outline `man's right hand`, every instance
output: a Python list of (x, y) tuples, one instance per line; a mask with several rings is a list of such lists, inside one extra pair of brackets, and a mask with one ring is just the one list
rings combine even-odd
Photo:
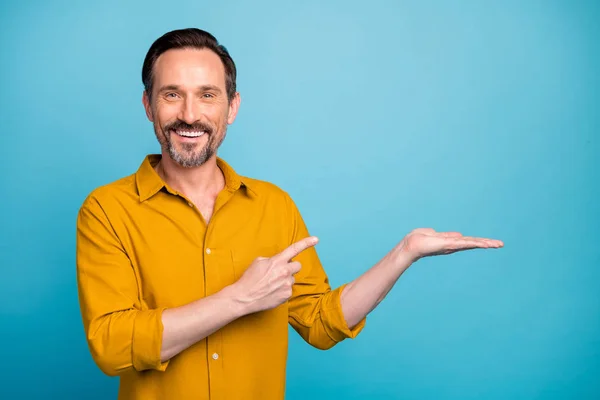
[(288, 300), (292, 294), (292, 287), (295, 281), (294, 276), (301, 268), (300, 262), (291, 262), (292, 259), (305, 250), (316, 245), (319, 240), (315, 237), (308, 237), (293, 244), (278, 254), (269, 258), (259, 257), (253, 261), (237, 282), (233, 284), (237, 299), (243, 303), (247, 314), (269, 309), (276, 307)]

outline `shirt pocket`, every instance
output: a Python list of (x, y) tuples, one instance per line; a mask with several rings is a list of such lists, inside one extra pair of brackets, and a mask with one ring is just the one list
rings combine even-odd
[(271, 257), (279, 253), (280, 251), (277, 245), (265, 245), (249, 248), (239, 248), (231, 249), (231, 257), (233, 265), (233, 270), (236, 282), (257, 257)]

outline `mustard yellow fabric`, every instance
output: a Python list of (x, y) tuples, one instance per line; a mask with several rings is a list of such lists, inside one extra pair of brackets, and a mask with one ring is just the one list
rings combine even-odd
[(166, 185), (153, 168), (160, 159), (160, 155), (151, 154), (146, 157), (136, 173), (94, 190), (83, 203), (77, 218), (77, 277), (80, 305), (86, 336), (93, 359), (104, 373), (120, 377), (119, 399), (156, 399), (267, 400), (284, 398), (286, 361), (288, 348), (288, 323), (311, 345), (325, 350), (346, 338), (354, 338), (364, 327), (366, 318), (352, 329), (347, 326), (340, 305), (341, 287), (332, 291), (314, 247), (305, 251), (293, 260), (301, 262), (303, 269), (297, 274), (291, 300), (274, 309), (249, 315), (236, 320), (164, 363), (159, 362), (163, 328), (161, 318), (163, 310), (183, 305), (214, 293), (235, 282), (256, 257), (274, 255), (296, 241), (310, 235), (296, 206), (288, 194), (273, 184), (240, 176), (222, 159), (218, 158), (218, 166), (224, 173), (226, 185), (217, 198), (213, 214), (207, 226), (196, 207), (182, 195)]

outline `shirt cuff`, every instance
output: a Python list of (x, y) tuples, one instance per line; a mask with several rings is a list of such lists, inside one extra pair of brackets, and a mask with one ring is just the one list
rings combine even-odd
[(348, 326), (343, 313), (340, 300), (342, 291), (346, 285), (345, 284), (330, 292), (326, 298), (321, 310), (323, 324), (326, 331), (330, 338), (336, 342), (340, 342), (347, 338), (355, 338), (363, 329), (366, 323), (366, 316), (351, 329)]
[(162, 320), (162, 313), (165, 308), (153, 310), (141, 311), (137, 313), (134, 324), (132, 349), (133, 357), (133, 367), (138, 371), (152, 369), (160, 371), (165, 371), (169, 363), (169, 359), (161, 364), (161, 353), (163, 329)]

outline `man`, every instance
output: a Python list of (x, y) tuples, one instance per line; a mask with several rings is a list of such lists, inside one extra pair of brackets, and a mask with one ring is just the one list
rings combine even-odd
[(296, 205), (287, 193), (270, 183), (238, 175), (216, 152), (226, 135), (227, 125), (234, 122), (240, 105), (240, 95), (236, 91), (236, 67), (229, 54), (209, 33), (193, 28), (166, 33), (151, 46), (144, 62), (142, 76), (144, 85), (143, 104), (161, 147), (161, 154), (147, 156), (136, 173), (94, 190), (84, 201), (77, 220), (77, 273), (81, 310), (87, 339), (93, 358), (104, 373), (120, 377), (119, 399), (280, 399), (284, 398), (288, 323), (313, 347), (326, 350), (346, 338), (353, 338), (363, 329), (367, 314), (379, 304), (403, 272), (419, 258), (474, 248), (497, 248), (503, 246), (501, 241), (463, 236), (454, 232), (438, 233), (431, 229), (418, 229), (411, 232), (377, 264), (355, 280), (332, 291), (315, 250), (316, 238), (310, 236)]

